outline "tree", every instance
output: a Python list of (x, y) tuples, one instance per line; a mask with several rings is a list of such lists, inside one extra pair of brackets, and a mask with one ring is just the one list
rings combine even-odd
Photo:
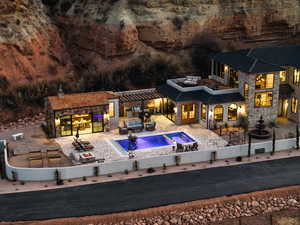
[(248, 117), (246, 116), (240, 116), (239, 119), (239, 126), (243, 129), (244, 133), (244, 144), (246, 141), (246, 137), (249, 130), (249, 124)]
[(275, 153), (275, 149), (276, 135), (275, 130), (273, 127), (273, 132), (272, 145), (272, 150), (271, 155), (274, 155)]
[(297, 123), (296, 130), (296, 148), (299, 149), (299, 126)]

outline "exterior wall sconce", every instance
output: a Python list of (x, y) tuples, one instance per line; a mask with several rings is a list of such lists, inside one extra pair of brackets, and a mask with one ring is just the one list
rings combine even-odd
[(57, 118), (55, 120), (55, 126), (60, 126), (60, 120), (61, 119)]
[(176, 114), (177, 114), (177, 107), (174, 107), (173, 109)]
[(225, 72), (228, 72), (229, 68), (226, 64), (224, 68)]

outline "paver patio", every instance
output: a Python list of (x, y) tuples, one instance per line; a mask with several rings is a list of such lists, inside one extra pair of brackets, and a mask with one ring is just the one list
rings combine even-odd
[[(190, 135), (198, 141), (199, 145), (199, 150), (203, 150), (215, 148), (224, 147), (227, 143), (226, 141), (213, 132), (207, 129), (202, 128), (200, 124), (182, 125), (178, 126), (163, 116), (159, 115), (157, 116), (152, 116), (152, 120), (156, 121), (157, 126), (155, 131), (147, 131), (134, 134), (140, 136), (147, 135), (151, 135), (168, 132), (177, 131), (181, 131), (185, 132)], [(128, 156), (125, 156), (118, 153), (111, 143), (111, 139), (126, 139), (127, 135), (118, 135), (118, 129), (115, 129), (109, 132), (89, 134), (80, 136), (82, 140), (88, 141), (95, 147), (93, 152), (97, 158), (105, 158), (105, 161), (113, 161), (124, 160), (128, 159)], [(169, 146), (156, 149), (143, 151), (139, 150), (135, 151), (135, 158), (148, 158), (148, 157), (165, 155), (174, 153), (171, 146)], [(74, 151), (72, 144), (74, 137), (62, 137), (56, 139), (63, 151), (67, 156)]]

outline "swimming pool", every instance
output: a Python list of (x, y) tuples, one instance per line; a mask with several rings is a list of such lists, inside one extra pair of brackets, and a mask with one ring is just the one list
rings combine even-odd
[(122, 148), (122, 149), (126, 151), (139, 150), (151, 148), (163, 147), (165, 146), (174, 145), (174, 140), (176, 143), (183, 144), (190, 143), (196, 141), (184, 132), (171, 132), (173, 133), (168, 133), (164, 134), (147, 136), (139, 137), (137, 137), (136, 144), (132, 145), (132, 143), (130, 143), (128, 139), (116, 140), (115, 140)]

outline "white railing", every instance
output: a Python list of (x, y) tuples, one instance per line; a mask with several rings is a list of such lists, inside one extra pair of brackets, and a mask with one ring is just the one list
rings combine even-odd
[(177, 84), (178, 82), (182, 82), (186, 79), (184, 78), (180, 78), (176, 79), (173, 79), (167, 80), (167, 84), (173, 87), (182, 92), (187, 92), (203, 90), (212, 95), (217, 95), (234, 93), (238, 93), (240, 92), (239, 88), (234, 88), (218, 90), (214, 90), (205, 86), (199, 86), (187, 87), (183, 87)]
[[(133, 170), (133, 162), (137, 160), (140, 169), (146, 169), (151, 167), (155, 168), (162, 167), (164, 163), (167, 166), (171, 166), (176, 164), (174, 155), (181, 155), (181, 164), (186, 164), (209, 161), (211, 158), (211, 152), (217, 152), (217, 159), (221, 159), (234, 158), (240, 156), (248, 156), (248, 145), (243, 145), (231, 146), (209, 150), (202, 150), (191, 152), (176, 153), (169, 155), (147, 158), (141, 159), (133, 159), (121, 161), (102, 163), (96, 163), (92, 164), (68, 167), (46, 168), (22, 168), (11, 166), (8, 162), (7, 153), (7, 149), (5, 149), (5, 154), (6, 172), (9, 179), (13, 179), (12, 173), (15, 172), (18, 180), (29, 181), (36, 181), (55, 180), (55, 170), (59, 171), (62, 179), (71, 179), (83, 177), (94, 176), (95, 167), (98, 167), (100, 175), (122, 172), (126, 170), (131, 171)], [(276, 140), (276, 151), (287, 150), (296, 147), (296, 138)], [(254, 155), (256, 149), (264, 148), (266, 152), (272, 152), (272, 141), (267, 142), (253, 143), (251, 149), (251, 154)]]

